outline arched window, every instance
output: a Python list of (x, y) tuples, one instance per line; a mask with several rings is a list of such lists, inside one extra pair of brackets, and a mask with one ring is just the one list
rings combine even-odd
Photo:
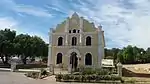
[(78, 33), (80, 33), (80, 30), (78, 30)]
[(69, 33), (71, 33), (71, 30), (69, 30)]
[(85, 56), (85, 65), (92, 65), (92, 55), (89, 53), (88, 52)]
[(91, 37), (89, 35), (86, 39), (86, 46), (90, 46), (91, 44)]
[(73, 33), (76, 33), (76, 29), (75, 30), (74, 28)]
[(62, 63), (62, 53), (58, 53), (57, 56), (57, 60), (56, 64), (58, 64)]
[(72, 37), (72, 46), (75, 46), (77, 43), (77, 38), (76, 37)]
[(58, 46), (62, 46), (63, 44), (63, 39), (64, 38), (60, 37), (58, 39)]

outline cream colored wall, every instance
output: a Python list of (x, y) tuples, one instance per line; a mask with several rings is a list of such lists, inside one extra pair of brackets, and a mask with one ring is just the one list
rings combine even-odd
[[(81, 63), (81, 65), (85, 65), (85, 54), (87, 53), (91, 53), (92, 55), (92, 65), (95, 66), (96, 66), (98, 61), (97, 62), (98, 57), (97, 59), (98, 54), (96, 46), (95, 48), (86, 47), (82, 48), (76, 47), (76, 49), (80, 51), (81, 57), (80, 65)], [(63, 54), (62, 63), (65, 65), (63, 66), (67, 68), (68, 63), (69, 61), (68, 62), (69, 58), (68, 60), (69, 56), (66, 55), (69, 50), (69, 48), (62, 48), (58, 47), (60, 48), (56, 47), (53, 47), (52, 51), (52, 55), (53, 59), (52, 57), (53, 61), (53, 63), (56, 67), (57, 66), (56, 63), (57, 52), (58, 53), (62, 53)]]
[[(64, 36), (67, 34), (62, 34), (64, 33), (60, 34), (56, 35), (56, 34), (52, 36), (52, 44), (53, 42), (52, 49), (52, 53), (53, 65), (54, 63), (56, 67), (56, 61), (57, 53), (62, 53), (63, 55), (63, 59), (62, 61), (64, 65), (64, 67), (67, 67), (68, 63), (68, 56), (66, 56), (67, 52), (71, 49), (74, 48), (78, 50), (79, 50), (79, 51), (81, 55), (81, 62), (80, 62), (83, 66), (85, 62), (84, 63), (85, 58), (85, 54), (87, 53), (91, 53), (92, 55), (92, 62), (93, 66), (96, 66), (97, 65), (98, 57), (97, 59), (98, 54), (98, 50), (97, 52), (98, 48), (97, 33), (88, 33), (90, 34), (83, 33), (82, 44), (79, 43), (79, 35), (81, 34), (68, 34), (68, 45), (65, 45), (65, 41), (66, 37)], [(88, 36), (91, 36), (92, 40), (92, 45), (90, 46), (85, 46), (86, 41), (86, 37)], [(71, 46), (71, 39), (73, 36), (77, 37), (77, 46)], [(64, 41), (63, 39), (63, 46), (57, 46), (58, 41), (57, 40), (60, 36), (63, 37)]]
[[(71, 30), (76, 29), (80, 29), (80, 25), (79, 27), (80, 23), (79, 25), (80, 19), (81, 17), (75, 16), (74, 17), (68, 18), (60, 24), (57, 25), (55, 31), (55, 33), (63, 33), (65, 29), (65, 25), (67, 20), (69, 20), (69, 26), (68, 31)], [(83, 20), (83, 31), (86, 32), (95, 32), (96, 30), (96, 28), (93, 23), (91, 23), (85, 19), (82, 18)], [(74, 23), (74, 21), (75, 21), (75, 22)]]
[[(84, 19), (83, 20), (83, 32), (80, 31), (80, 33), (69, 33), (68, 34), (69, 30), (78, 29), (79, 29), (79, 24), (80, 20), (78, 16), (73, 16), (75, 17), (67, 18), (68, 21), (69, 19), (69, 25), (68, 31), (66, 34), (65, 29), (66, 20), (60, 24), (58, 25), (57, 26), (55, 30), (52, 35), (52, 54), (51, 52), (52, 58), (52, 62), (56, 67), (56, 61), (57, 53), (62, 53), (63, 55), (62, 59), (62, 63), (65, 65), (63, 66), (67, 68), (69, 60), (68, 62), (68, 60), (69, 56), (67, 56), (67, 52), (71, 49), (74, 48), (78, 50), (79, 50), (79, 51), (81, 55), (81, 62), (79, 62), (83, 65), (84, 65), (85, 55), (87, 53), (91, 53), (92, 55), (92, 63), (93, 61), (92, 65), (95, 66), (99, 65), (98, 64), (98, 33), (96, 28), (95, 28), (94, 24), (91, 23)], [(85, 40), (87, 36), (91, 36), (92, 40), (92, 45), (90, 46), (85, 46), (85, 41), (87, 40)], [(71, 46), (71, 39), (73, 36), (77, 37), (77, 46)], [(63, 46), (57, 46), (57, 40), (60, 36), (63, 37)], [(82, 34), (82, 43), (80, 44), (79, 42), (80, 34)], [(66, 36), (67, 35), (68, 37), (68, 43), (67, 45), (65, 44)], [(77, 24), (72, 23), (72, 20), (76, 20), (77, 22)], [(102, 51), (104, 49), (103, 47)]]

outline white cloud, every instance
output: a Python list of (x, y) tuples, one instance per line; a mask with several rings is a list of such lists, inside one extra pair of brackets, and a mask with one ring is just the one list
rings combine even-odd
[(39, 8), (32, 6), (20, 5), (15, 8), (14, 9), (15, 11), (25, 13), (31, 15), (37, 16), (48, 17), (52, 17), (52, 16), (47, 10), (40, 8)]
[[(102, 24), (105, 33), (105, 37), (109, 39), (111, 39), (111, 41), (106, 42), (108, 48), (109, 47), (123, 47), (129, 45), (135, 45), (139, 47), (145, 48), (150, 47), (150, 22), (150, 1), (148, 0), (112, 0), (94, 0), (96, 1), (91, 0), (81, 1), (82, 0), (77, 0), (79, 4), (74, 4), (73, 0), (71, 4), (74, 8), (76, 8), (77, 9), (73, 11), (76, 11), (82, 16), (91, 21), (93, 21), (97, 24), (96, 25)], [(70, 14), (70, 12), (68, 9), (68, 14)], [(62, 5), (58, 4), (56, 4), (60, 6)], [(58, 8), (60, 8), (60, 7), (55, 6)], [(61, 8), (64, 9), (63, 6)], [(89, 5), (93, 4), (92, 5), (92, 6)], [(110, 43), (111, 42), (113, 43)]]
[[(0, 3), (0, 7), (4, 8), (4, 9), (9, 11), (12, 12), (12, 11), (17, 13), (17, 15), (22, 16), (24, 16), (24, 14), (33, 15), (31, 16), (46, 17), (52, 17), (52, 16), (47, 10), (37, 7), (29, 5), (19, 4), (15, 3), (15, 1), (13, 0), (1, 0)], [(21, 22), (14, 18), (13, 17), (0, 14), (1, 15), (3, 16), (0, 16), (0, 30), (3, 29), (8, 28), (12, 30), (15, 30), (17, 34), (25, 34), (29, 33), (27, 34), (34, 36), (32, 35), (36, 35), (40, 37), (46, 42), (48, 42), (47, 39), (46, 35), (47, 36), (48, 36), (47, 34), (43, 34), (43, 33), (37, 30), (33, 30), (35, 29), (31, 27), (30, 29), (25, 27), (26, 25), (21, 23)]]
[(20, 25), (19, 27), (20, 23), (13, 18), (9, 17), (0, 17), (0, 30), (2, 30), (6, 28), (8, 28), (12, 30), (15, 30), (17, 34), (28, 34), (32, 36), (36, 36), (35, 35), (40, 37), (47, 43), (48, 43), (48, 39), (46, 38), (48, 38), (48, 34), (44, 34), (39, 31), (35, 31), (30, 29), (31, 30), (25, 29), (27, 28), (22, 28)]
[[(69, 8), (73, 8), (77, 10), (75, 10), (63, 7), (61, 4), (61, 3), (63, 3), (56, 0), (51, 3), (55, 6), (53, 7), (49, 7), (55, 10), (62, 12), (65, 12), (69, 14), (73, 12), (71, 11), (76, 11), (81, 15), (87, 19), (91, 21), (95, 22), (96, 25), (102, 24), (103, 28), (105, 32), (105, 37), (109, 39), (111, 39), (111, 41), (106, 42), (108, 48), (109, 46), (114, 47), (114, 46), (118, 47), (122, 47), (132, 44), (130, 45), (135, 45), (139, 47), (145, 48), (150, 47), (150, 23), (150, 1), (146, 0), (112, 0), (95, 0), (95, 2), (92, 0), (86, 0), (86, 2), (85, 2), (81, 0), (77, 0), (81, 4), (74, 4), (72, 0), (71, 6), (73, 6)], [(19, 5), (13, 2), (13, 4), (12, 5), (12, 0), (1, 0), (9, 3), (9, 7), (8, 5), (5, 7), (15, 10), (15, 11), (24, 13), (37, 16), (50, 16), (47, 10), (39, 9), (41, 8), (36, 8), (32, 6)], [(27, 31), (28, 32), (32, 35), (41, 35), (43, 39), (46, 36), (48, 36), (35, 31), (34, 33)], [(0, 23), (0, 26), (8, 23), (12, 25), (17, 24), (12, 22), (16, 22), (14, 21), (10, 21), (10, 22), (6, 20), (6, 23)], [(124, 2), (127, 2), (131, 4), (124, 4)], [(90, 6), (89, 2), (94, 5)], [(0, 18), (0, 22), (4, 22), (1, 20)], [(1, 2), (0, 5), (2, 4)], [(25, 29), (24, 32), (26, 31)]]
[(117, 45), (116, 47), (123, 47), (129, 45), (135, 45), (139, 47), (145, 48), (150, 47), (150, 23), (149, 25), (150, 19), (150, 6), (149, 8), (150, 2), (147, 0), (132, 0), (128, 3), (133, 4), (134, 7), (130, 9), (125, 8), (123, 5), (124, 3), (118, 0), (115, 1), (110, 3), (108, 2), (102, 5), (99, 5), (103, 2), (101, 1), (100, 0), (95, 3), (95, 7), (91, 8), (89, 5), (89, 7), (82, 5), (75, 5), (79, 7), (81, 7), (80, 8), (79, 12), (84, 16), (90, 20), (93, 21), (97, 21), (94, 23), (99, 24), (101, 24), (102, 22), (103, 28), (105, 31), (105, 37), (111, 39), (113, 43), (106, 42), (107, 46), (111, 46), (115, 47), (112, 44), (116, 44)]
[(0, 17), (0, 29), (10, 28), (11, 29), (16, 30), (16, 25), (17, 27), (18, 22), (13, 19), (14, 18), (6, 17)]
[(11, 10), (16, 12), (19, 13), (24, 13), (30, 15), (42, 17), (52, 17), (52, 14), (49, 13), (48, 10), (41, 8), (29, 5), (19, 4), (15, 3), (15, 1), (13, 0), (1, 0), (0, 6), (3, 7), (4, 7)]

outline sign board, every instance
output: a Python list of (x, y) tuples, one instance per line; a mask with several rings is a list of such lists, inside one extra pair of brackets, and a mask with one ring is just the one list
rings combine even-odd
[(114, 64), (112, 59), (102, 59), (102, 66), (107, 66), (114, 67)]

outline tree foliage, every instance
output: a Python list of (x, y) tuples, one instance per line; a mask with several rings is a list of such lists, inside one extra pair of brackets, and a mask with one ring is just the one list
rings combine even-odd
[(3, 61), (3, 63), (7, 64), (8, 63), (8, 59), (13, 56), (21, 56), (23, 63), (26, 64), (26, 58), (28, 57), (32, 58), (41, 56), (45, 56), (43, 57), (47, 56), (48, 50), (48, 46), (40, 37), (36, 36), (31, 36), (27, 34), (22, 34), (16, 35), (16, 31), (11, 31), (10, 29), (6, 29), (4, 30), (0, 30), (0, 56)]
[(115, 48), (109, 49), (105, 49), (105, 55), (106, 59), (108, 56), (114, 59), (116, 63), (117, 62), (120, 61), (122, 63), (126, 64), (141, 63), (146, 63), (150, 62), (150, 48), (147, 48), (147, 50), (142, 49), (144, 48), (139, 48), (135, 46), (128, 45), (128, 46), (121, 49)]

